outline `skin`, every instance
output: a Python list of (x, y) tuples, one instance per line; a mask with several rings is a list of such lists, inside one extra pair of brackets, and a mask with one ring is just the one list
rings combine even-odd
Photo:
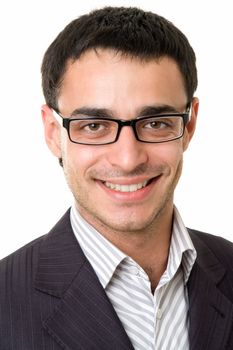
[[(54, 116), (52, 110), (46, 105), (42, 106), (42, 116), (44, 124), (46, 142), (53, 153), (56, 157), (62, 157), (65, 176), (76, 201), (76, 205), (81, 215), (105, 237), (140, 264), (148, 274), (153, 290), (166, 268), (172, 227), (173, 203), (173, 195), (182, 170), (183, 153), (187, 148), (195, 130), (196, 120), (198, 109), (198, 100), (194, 98), (192, 104), (192, 117), (186, 128), (183, 138), (170, 142), (158, 144), (148, 144), (137, 141), (130, 126), (124, 127), (117, 142), (109, 145), (95, 146), (80, 145), (70, 142), (66, 131)], [(63, 79), (58, 101), (59, 111), (64, 116), (70, 116), (73, 111), (78, 108), (87, 108), (104, 109), (110, 117), (128, 120), (143, 115), (143, 110), (150, 106), (166, 106), (180, 112), (184, 112), (188, 101), (182, 76), (175, 62), (168, 57), (164, 57), (159, 60), (152, 60), (145, 62), (120, 55), (110, 50), (99, 50), (96, 52), (91, 50), (82, 55), (80, 59), (68, 63)], [(123, 185), (135, 184), (152, 179), (147, 186), (135, 192), (121, 192), (107, 188), (105, 182)]]

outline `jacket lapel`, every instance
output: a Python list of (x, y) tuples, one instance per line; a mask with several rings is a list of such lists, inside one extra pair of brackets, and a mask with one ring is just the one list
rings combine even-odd
[(226, 272), (226, 271), (206, 245), (194, 234), (190, 230), (190, 234), (198, 253), (198, 257), (189, 279), (188, 286), (190, 322), (190, 350), (194, 350), (199, 349), (208, 350), (231, 349), (229, 342), (230, 336), (233, 328), (233, 304), (221, 291), (220, 286)]
[(71, 350), (88, 349), (96, 350), (123, 349), (133, 349), (132, 345), (114, 309), (91, 266), (85, 257), (73, 233), (71, 226), (68, 212), (47, 236), (44, 240), (41, 250), (40, 257), (36, 279), (36, 289), (39, 291), (60, 299), (60, 301), (51, 315), (45, 320), (43, 320), (43, 327), (58, 344), (63, 348)]

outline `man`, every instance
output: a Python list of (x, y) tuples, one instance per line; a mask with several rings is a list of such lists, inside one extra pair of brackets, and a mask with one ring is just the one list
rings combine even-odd
[(42, 68), (43, 87), (46, 103), (41, 109), (47, 144), (62, 166), (69, 186), (76, 202), (48, 234), (27, 245), (2, 261), (0, 267), (1, 288), (0, 349), (28, 350), (91, 349), (169, 349), (214, 350), (233, 349), (233, 248), (231, 243), (220, 238), (186, 228), (173, 202), (174, 191), (181, 173), (183, 153), (188, 147), (194, 133), (199, 103), (194, 95), (197, 85), (195, 55), (186, 37), (172, 24), (160, 16), (134, 8), (108, 8), (92, 12), (73, 21), (58, 36), (45, 53)]

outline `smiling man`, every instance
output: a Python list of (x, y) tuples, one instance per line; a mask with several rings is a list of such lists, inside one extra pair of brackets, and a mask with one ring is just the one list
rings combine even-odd
[(43, 89), (46, 102), (41, 108), (47, 145), (62, 165), (67, 182), (74, 197), (74, 205), (48, 234), (1, 261), (1, 350), (62, 349), (78, 350), (83, 349), (208, 350), (233, 349), (233, 271), (233, 248), (231, 243), (217, 237), (186, 228), (173, 202), (174, 191), (182, 171), (183, 153), (188, 147), (195, 130), (199, 101), (194, 95), (197, 85), (195, 55), (186, 37), (171, 23), (158, 15), (133, 8), (104, 8), (74, 20), (61, 32), (45, 53), (42, 68)]

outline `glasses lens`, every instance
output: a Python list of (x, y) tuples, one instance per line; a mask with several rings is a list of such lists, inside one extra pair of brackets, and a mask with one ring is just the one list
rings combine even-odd
[(136, 127), (138, 137), (141, 141), (154, 142), (161, 142), (176, 139), (183, 135), (183, 128), (184, 128), (182, 116), (173, 116), (161, 117), (158, 116), (154, 117), (150, 117), (137, 120)]
[(118, 126), (116, 122), (104, 119), (90, 118), (86, 119), (78, 119), (70, 120), (70, 127), (69, 131), (71, 140), (78, 143), (87, 144), (104, 144), (114, 142), (117, 134)]

